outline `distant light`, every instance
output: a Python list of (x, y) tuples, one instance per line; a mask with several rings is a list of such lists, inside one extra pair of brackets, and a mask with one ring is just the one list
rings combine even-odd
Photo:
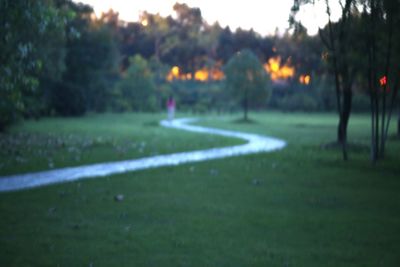
[(294, 76), (295, 72), (295, 68), (291, 66), (290, 65), (290, 59), (286, 61), (282, 66), (281, 61), (281, 57), (277, 56), (279, 57), (274, 57), (269, 59), (267, 63), (263, 64), (266, 71), (270, 76), (273, 81), (282, 80), (290, 78)]
[(280, 66), (279, 62), (273, 61), (271, 62), (270, 63), (270, 68), (272, 72), (276, 72), (279, 71)]
[(178, 66), (173, 66), (170, 70), (166, 77), (167, 81), (180, 80), (184, 81), (189, 80), (194, 80), (202, 82), (214, 81), (218, 81), (224, 79), (224, 74), (222, 70), (221, 69), (222, 63), (216, 63), (214, 67), (210, 68), (210, 69), (205, 67), (194, 72), (193, 76), (192, 73), (183, 73)]
[(96, 21), (97, 20), (97, 16), (96, 13), (92, 12), (94, 13), (91, 13), (90, 17), (91, 21)]
[(208, 70), (203, 68), (204, 69), (197, 70), (195, 73), (195, 80), (202, 81), (203, 81), (203, 82), (208, 80), (209, 76), (209, 74)]
[(300, 75), (299, 78), (299, 82), (302, 84), (308, 85), (311, 81), (311, 76), (307, 74), (305, 75)]
[(166, 78), (169, 81), (171, 81), (175, 79), (179, 79), (180, 70), (178, 66), (173, 66), (168, 74)]
[(141, 22), (142, 26), (146, 27), (147, 25), (148, 27), (148, 20), (147, 19), (143, 19)]
[(310, 75), (306, 75), (304, 79), (306, 85), (307, 84), (308, 85), (310, 83), (311, 79)]
[(385, 86), (387, 83), (387, 78), (388, 77), (384, 76), (380, 78), (380, 84), (381, 86)]
[(212, 69), (210, 75), (211, 73), (211, 79), (217, 81), (224, 79), (225, 76), (223, 71), (217, 68), (213, 68), (215, 69)]
[(180, 71), (178, 66), (174, 66), (171, 70), (172, 74), (176, 77), (178, 77), (180, 72)]

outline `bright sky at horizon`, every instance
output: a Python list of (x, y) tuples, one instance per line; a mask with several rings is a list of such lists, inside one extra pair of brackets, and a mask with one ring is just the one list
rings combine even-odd
[[(111, 9), (119, 13), (120, 19), (126, 21), (138, 21), (141, 12), (146, 11), (153, 14), (158, 13), (164, 16), (174, 15), (173, 6), (176, 2), (185, 3), (192, 7), (200, 7), (203, 17), (210, 25), (217, 21), (223, 27), (228, 26), (233, 30), (240, 28), (248, 30), (252, 28), (262, 35), (273, 35), (278, 27), (279, 33), (284, 33), (289, 26), (288, 19), (293, 0), (262, 0), (230, 1), (204, 0), (114, 0), (110, 1), (104, 0), (73, 0), (76, 2), (82, 2), (93, 6), (96, 13), (98, 15)], [(303, 7), (298, 17), (308, 29), (309, 34), (313, 35), (317, 33), (318, 27), (322, 27), (326, 24), (327, 20), (325, 1), (317, 1), (316, 6), (308, 5)], [(339, 17), (338, 6), (332, 6), (332, 16), (335, 21)]]

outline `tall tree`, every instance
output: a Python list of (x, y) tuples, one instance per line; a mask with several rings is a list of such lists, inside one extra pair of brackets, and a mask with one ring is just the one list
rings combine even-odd
[(370, 0), (363, 3), (363, 16), (365, 23), (369, 30), (365, 34), (365, 41), (367, 49), (368, 63), (367, 77), (371, 103), (371, 158), (373, 162), (384, 157), (386, 141), (393, 109), (398, 90), (398, 79), (399, 63), (396, 62), (399, 60), (398, 53), (394, 48), (400, 36), (399, 25), (400, 27), (399, 0)]
[(106, 104), (108, 97), (106, 89), (112, 86), (109, 81), (116, 66), (117, 54), (116, 46), (111, 29), (111, 25), (107, 25), (105, 20), (95, 20), (91, 17), (94, 12), (90, 6), (67, 1), (68, 9), (75, 14), (74, 19), (69, 22), (66, 28), (68, 35), (66, 47), (66, 69), (60, 82), (55, 85), (55, 90), (52, 90), (52, 100), (53, 107), (58, 114), (72, 116), (82, 115), (88, 110), (100, 111), (105, 109)]
[(195, 70), (199, 68), (199, 63), (202, 63), (198, 59), (207, 55), (207, 49), (201, 45), (201, 34), (203, 34), (203, 27), (205, 26), (200, 9), (198, 8), (192, 8), (185, 4), (176, 3), (173, 8), (177, 15), (177, 22), (176, 29), (178, 36), (179, 43), (171, 53), (177, 53), (179, 57), (180, 66), (182, 67), (184, 72), (190, 72), (194, 74)]
[(114, 98), (113, 109), (117, 111), (153, 111), (157, 109), (158, 105), (155, 93), (156, 91), (154, 80), (154, 76), (146, 59), (145, 59), (139, 55), (130, 58), (130, 66), (122, 76), (122, 78), (116, 85), (114, 93)]
[(248, 119), (248, 108), (260, 105), (266, 105), (270, 92), (269, 79), (261, 63), (254, 53), (247, 49), (244, 49), (237, 53), (230, 59), (225, 67), (226, 83), (227, 88), (231, 93), (233, 97), (242, 103), (244, 119), (246, 122)]
[(54, 6), (52, 1), (48, 0), (40, 0), (36, 1), (22, 0), (17, 1), (7, 0), (2, 0), (0, 3), (0, 52), (0, 130), (3, 130), (6, 126), (14, 121), (25, 112), (38, 105), (38, 101), (31, 101), (37, 93), (36, 93), (39, 83), (40, 72), (44, 69), (49, 69), (45, 65), (52, 52), (51, 50), (47, 50), (46, 42), (51, 32), (58, 32), (63, 30), (64, 16)]
[[(398, 0), (353, 0), (339, 1), (342, 11), (339, 21), (335, 23), (331, 21), (331, 15), (330, 0), (325, 0), (329, 20), (327, 25), (324, 29), (319, 31), (320, 36), (328, 51), (328, 55), (335, 79), (336, 97), (339, 116), (338, 135), (338, 141), (342, 144), (343, 156), (347, 160), (347, 127), (350, 116), (352, 104), (352, 89), (355, 79), (361, 75), (361, 81), (367, 84), (370, 97), (371, 111), (371, 159), (375, 161), (383, 157), (390, 120), (398, 88), (398, 74), (392, 75), (400, 69), (398, 63), (394, 63), (393, 57), (396, 53), (393, 47), (396, 43), (394, 39), (399, 30), (399, 8), (400, 4)], [(294, 0), (292, 11), (291, 22), (295, 23), (294, 16), (302, 4), (313, 2), (309, 0)], [(389, 102), (389, 94), (391, 97)]]
[(228, 62), (228, 61), (231, 57), (236, 52), (234, 46), (234, 37), (229, 27), (225, 27), (220, 34), (218, 38), (217, 57), (223, 61), (224, 63)]
[[(326, 12), (328, 16), (328, 23), (326, 31), (321, 30), (319, 31), (321, 39), (328, 51), (329, 57), (335, 79), (335, 88), (337, 108), (339, 119), (337, 131), (337, 140), (342, 146), (343, 159), (348, 160), (347, 137), (347, 129), (351, 113), (352, 103), (352, 98), (353, 94), (352, 90), (354, 79), (354, 70), (355, 70), (349, 61), (349, 52), (351, 45), (349, 36), (350, 37), (351, 33), (349, 29), (350, 25), (351, 14), (352, 8), (355, 4), (355, 0), (345, 0), (344, 5), (340, 0), (341, 12), (341, 18), (335, 25), (331, 20), (331, 9), (329, 0), (325, 0), (326, 6)], [(294, 4), (292, 8), (291, 22), (295, 23), (294, 17), (302, 4), (313, 2), (315, 2), (310, 0), (294, 0)]]

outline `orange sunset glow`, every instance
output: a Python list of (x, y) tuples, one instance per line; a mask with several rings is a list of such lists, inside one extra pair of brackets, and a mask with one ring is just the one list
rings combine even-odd
[(311, 80), (311, 76), (307, 74), (303, 74), (305, 75), (300, 75), (299, 78), (299, 82), (302, 84), (306, 85), (310, 84)]
[[(195, 71), (194, 73), (183, 73), (178, 66), (173, 66), (170, 70), (165, 79), (170, 82), (174, 80), (179, 80), (183, 81), (188, 80), (194, 80), (202, 82), (213, 81), (219, 81), (225, 78), (224, 72), (221, 69), (222, 63), (218, 62), (216, 65), (210, 68), (204, 67)], [(283, 63), (281, 57), (277, 56), (269, 59), (268, 62), (263, 65), (265, 70), (270, 76), (271, 80), (274, 82), (279, 81), (286, 80), (295, 76), (295, 68), (291, 65), (290, 58)], [(311, 76), (308, 74), (303, 74), (299, 76), (299, 83), (307, 85), (311, 82)]]
[(180, 80), (184, 81), (186, 80), (190, 80), (194, 79), (194, 80), (202, 82), (213, 81), (219, 81), (223, 79), (224, 78), (224, 74), (222, 70), (220, 68), (216, 67), (211, 68), (211, 69), (204, 67), (194, 72), (193, 76), (192, 73), (182, 73), (179, 67), (177, 66), (173, 66), (170, 71), (167, 75), (166, 77), (167, 81)]
[(274, 57), (269, 59), (267, 63), (264, 64), (264, 68), (270, 75), (272, 81), (282, 80), (290, 78), (294, 76), (295, 74), (295, 68), (291, 66), (290, 65), (290, 60), (287, 60), (283, 65), (281, 62), (281, 57), (277, 56), (279, 57)]

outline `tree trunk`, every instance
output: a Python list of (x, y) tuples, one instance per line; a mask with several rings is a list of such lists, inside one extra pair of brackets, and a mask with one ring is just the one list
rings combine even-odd
[(338, 126), (337, 139), (338, 143), (342, 144), (343, 137), (342, 128), (342, 111), (340, 87), (339, 71), (336, 52), (335, 43), (333, 33), (332, 24), (330, 18), (330, 9), (328, 5), (328, 11), (329, 19), (328, 23), (329, 35), (329, 44), (326, 44), (327, 48), (328, 46), (332, 52), (333, 56), (332, 58), (333, 60), (333, 66), (335, 82), (335, 91), (337, 106), (337, 111), (339, 115), (339, 122)]
[[(389, 71), (391, 64), (392, 39), (393, 35), (393, 17), (391, 14), (387, 14), (389, 15), (388, 21), (389, 19), (388, 32), (388, 41), (386, 53), (385, 75), (385, 77), (387, 80), (383, 87), (383, 93), (382, 114), (382, 122), (381, 145), (381, 156), (383, 159), (385, 151), (386, 134), (385, 130), (386, 108), (386, 98), (389, 80)], [(390, 120), (390, 111), (389, 114), (388, 123)]]
[(381, 123), (381, 138), (380, 143), (381, 141), (380, 148), (380, 153), (379, 157), (382, 158), (384, 158), (385, 145), (385, 128), (386, 110), (386, 85), (383, 89), (382, 104)]
[(337, 139), (338, 143), (343, 144), (343, 142), (345, 138), (345, 132), (344, 128), (345, 129), (343, 120), (343, 116), (344, 115), (340, 114), (339, 119), (339, 121), (337, 129)]
[(373, 114), (375, 120), (374, 124), (375, 128), (374, 130), (375, 134), (371, 138), (375, 138), (374, 142), (375, 146), (375, 155), (374, 159), (375, 161), (379, 159), (380, 152), (380, 148), (379, 119), (380, 115), (379, 94), (379, 88), (376, 87), (376, 83), (378, 82), (377, 59), (376, 30), (376, 23), (377, 9), (375, 0), (371, 0), (371, 21), (370, 30), (371, 34), (370, 39), (372, 63), (372, 71), (371, 75), (372, 81), (372, 86), (374, 97), (374, 109), (375, 113)]
[(351, 112), (352, 104), (352, 94), (351, 87), (347, 87), (344, 92), (343, 95), (343, 110), (341, 114), (340, 115), (338, 129), (338, 140), (342, 146), (343, 157), (344, 161), (348, 159), (347, 146), (347, 132), (348, 124)]
[[(371, 86), (370, 87), (370, 101), (371, 125), (371, 160), (372, 162), (376, 162), (377, 158), (376, 150), (375, 137), (375, 115), (374, 96), (372, 90), (372, 86)], [(371, 85), (371, 82), (370, 84)]]
[[(339, 53), (336, 52), (336, 49), (332, 25), (330, 18), (330, 9), (328, 1), (326, 1), (328, 9), (327, 11), (329, 18), (328, 24), (330, 36), (331, 47), (334, 54), (333, 60), (335, 76), (335, 84), (337, 105), (339, 117), (338, 132), (338, 141), (342, 147), (343, 159), (348, 161), (347, 142), (347, 130), (348, 122), (350, 117), (352, 100), (352, 93), (351, 88), (352, 86), (349, 75), (349, 69), (346, 58), (347, 50), (347, 45), (345, 31), (351, 3), (352, 1), (346, 0), (346, 4), (342, 9), (342, 18), (338, 37), (338, 47)], [(342, 78), (342, 82), (340, 81), (340, 77)]]
[[(378, 160), (380, 153), (380, 144), (379, 142), (380, 138), (379, 125), (380, 121), (379, 120), (380, 114), (379, 95), (378, 93), (375, 93), (375, 132), (375, 149), (376, 157)], [(376, 88), (373, 89), (377, 90)], [(374, 80), (376, 80), (375, 78)]]

